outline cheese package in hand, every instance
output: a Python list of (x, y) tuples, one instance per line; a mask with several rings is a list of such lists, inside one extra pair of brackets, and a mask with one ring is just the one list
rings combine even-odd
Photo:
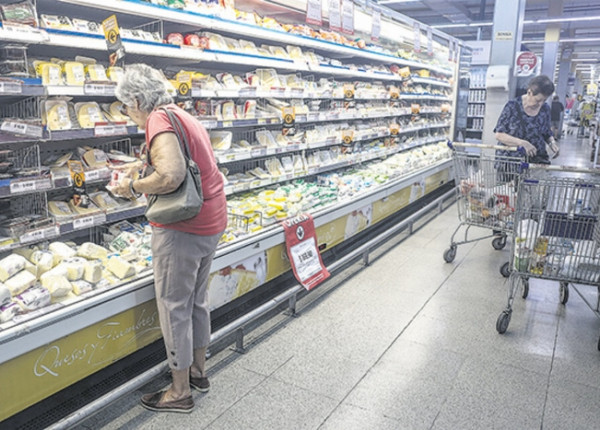
[(135, 275), (135, 270), (134, 266), (122, 258), (117, 256), (109, 258), (107, 265), (107, 268), (109, 271), (120, 279), (123, 279)]
[(21, 255), (11, 254), (0, 261), (0, 281), (4, 282), (24, 269), (26, 264), (27, 264), (27, 260)]
[(50, 305), (51, 297), (49, 290), (43, 287), (32, 287), (23, 292), (16, 296), (15, 296), (14, 300), (21, 308), (25, 312), (29, 312), (47, 306), (49, 303)]
[(36, 276), (30, 273), (29, 271), (23, 270), (6, 281), (5, 285), (10, 291), (13, 296), (17, 295), (34, 285), (36, 281)]

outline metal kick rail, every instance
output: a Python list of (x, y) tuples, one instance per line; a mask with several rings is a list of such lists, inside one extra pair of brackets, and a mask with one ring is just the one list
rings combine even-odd
[[(71, 428), (106, 407), (119, 398), (138, 389), (168, 370), (168, 364), (166, 360), (157, 365), (90, 403), (50, 426), (46, 430), (62, 430)], [(305, 289), (299, 284), (297, 284), (253, 310), (212, 333), (210, 344), (214, 344), (232, 334), (236, 334), (236, 350), (241, 351), (243, 347), (244, 326), (257, 319), (288, 301), (289, 305), (288, 310), (293, 316), (296, 311), (297, 295)], [(413, 226), (421, 217), (437, 207), (438, 214), (443, 211), (443, 203), (448, 199), (456, 196), (456, 191), (452, 189), (410, 216), (379, 235), (370, 240), (327, 267), (330, 273), (361, 257), (364, 264), (368, 265), (370, 252), (384, 240), (408, 227), (409, 234), (413, 234)]]

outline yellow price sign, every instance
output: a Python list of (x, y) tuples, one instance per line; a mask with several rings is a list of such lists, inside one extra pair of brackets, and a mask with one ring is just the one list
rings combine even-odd
[(284, 124), (289, 125), (294, 123), (296, 114), (295, 113), (295, 108), (293, 107), (283, 107), (282, 110), (282, 116)]
[(347, 99), (353, 99), (355, 95), (355, 88), (354, 84), (350, 84), (344, 84), (343, 88), (344, 96)]
[(344, 145), (349, 145), (353, 143), (354, 139), (354, 130), (343, 130), (342, 133), (342, 140)]

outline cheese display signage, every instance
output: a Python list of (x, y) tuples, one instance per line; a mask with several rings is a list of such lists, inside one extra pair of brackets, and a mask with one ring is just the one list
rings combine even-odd
[(306, 22), (310, 24), (321, 26), (322, 24), (322, 0), (308, 0), (307, 5)]
[(120, 32), (116, 16), (112, 15), (103, 21), (102, 24), (109, 54), (109, 60), (110, 66), (114, 66), (125, 57), (125, 50), (122, 43)]
[(330, 274), (324, 266), (318, 249), (313, 218), (310, 214), (303, 214), (296, 217), (283, 221), (282, 225), (284, 229), (287, 252), (296, 279), (308, 290), (312, 289), (330, 276)]

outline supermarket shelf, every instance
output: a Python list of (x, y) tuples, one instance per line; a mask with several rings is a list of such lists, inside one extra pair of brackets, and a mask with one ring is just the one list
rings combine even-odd
[(86, 140), (86, 139), (99, 138), (118, 137), (134, 135), (141, 135), (144, 133), (135, 126), (130, 126), (123, 124), (102, 124), (90, 129), (79, 129), (52, 131), (45, 129), (40, 125), (22, 123), (16, 120), (4, 120), (0, 125), (0, 130), (5, 133), (0, 133), (0, 144), (7, 143), (35, 141), (33, 142), (47, 141)]
[(481, 133), (484, 131), (481, 129), (466, 129), (467, 132), (477, 132)]
[(467, 118), (484, 118), (484, 115), (468, 115)]
[(470, 87), (469, 90), (487, 90), (487, 88), (485, 87)]
[(261, 188), (266, 186), (284, 183), (292, 180), (304, 178), (345, 168), (392, 155), (417, 147), (433, 143), (446, 141), (446, 138), (442, 138), (428, 139), (416, 142), (412, 142), (407, 145), (400, 145), (396, 147), (388, 149), (368, 151), (367, 152), (355, 154), (347, 160), (317, 167), (308, 168), (308, 171), (303, 171), (296, 173), (290, 173), (276, 177), (265, 179), (258, 179), (251, 181), (225, 186), (226, 195), (232, 195), (238, 193)]
[(468, 104), (486, 104), (486, 102), (484, 101), (468, 101)]
[[(0, 345), (10, 344), (10, 347), (0, 347), (0, 364), (36, 348), (54, 341), (154, 298), (153, 279), (150, 271), (141, 273), (139, 278), (124, 281), (121, 285), (109, 288), (97, 289), (85, 295), (80, 296), (77, 301), (56, 304), (25, 315), (17, 322), (4, 323), (0, 325)], [(314, 213), (315, 226), (318, 227), (373, 202), (380, 200), (410, 185), (436, 173), (452, 167), (452, 161), (448, 159), (395, 178), (391, 181), (371, 191), (355, 197), (350, 201), (344, 201)], [(216, 271), (241, 261), (245, 258), (284, 242), (283, 228), (277, 224), (260, 232), (218, 249), (211, 271)]]
[(409, 80), (413, 83), (432, 85), (443, 87), (451, 88), (451, 84), (445, 81), (435, 80), (437, 79), (423, 78), (417, 77), (413, 77)]
[(364, 50), (327, 41), (318, 40), (313, 38), (265, 28), (250, 24), (197, 13), (179, 10), (151, 4), (137, 0), (104, 0), (100, 2), (93, 0), (58, 0), (62, 2), (82, 5), (154, 19), (167, 21), (194, 26), (205, 29), (220, 31), (270, 42), (294, 45), (338, 55), (385, 63), (393, 63), (406, 66), (431, 70), (440, 74), (453, 75), (450, 70), (435, 66), (413, 61), (407, 60), (391, 55), (368, 50)]
[(8, 179), (0, 180), (0, 198), (15, 196), (33, 193), (41, 191), (46, 191), (53, 188), (52, 178), (48, 175), (46, 176), (36, 176), (21, 178)]
[(7, 81), (0, 81), (0, 96), (6, 96), (13, 97), (17, 96), (28, 97), (41, 96), (45, 94), (44, 87), (40, 85), (30, 85), (24, 84), (19, 80), (16, 77), (15, 80)]
[(52, 96), (83, 96), (106, 97), (115, 97), (115, 92), (116, 84), (112, 85), (104, 83), (86, 83), (85, 85), (81, 86), (56, 85), (44, 87), (45, 91), (45, 95)]

